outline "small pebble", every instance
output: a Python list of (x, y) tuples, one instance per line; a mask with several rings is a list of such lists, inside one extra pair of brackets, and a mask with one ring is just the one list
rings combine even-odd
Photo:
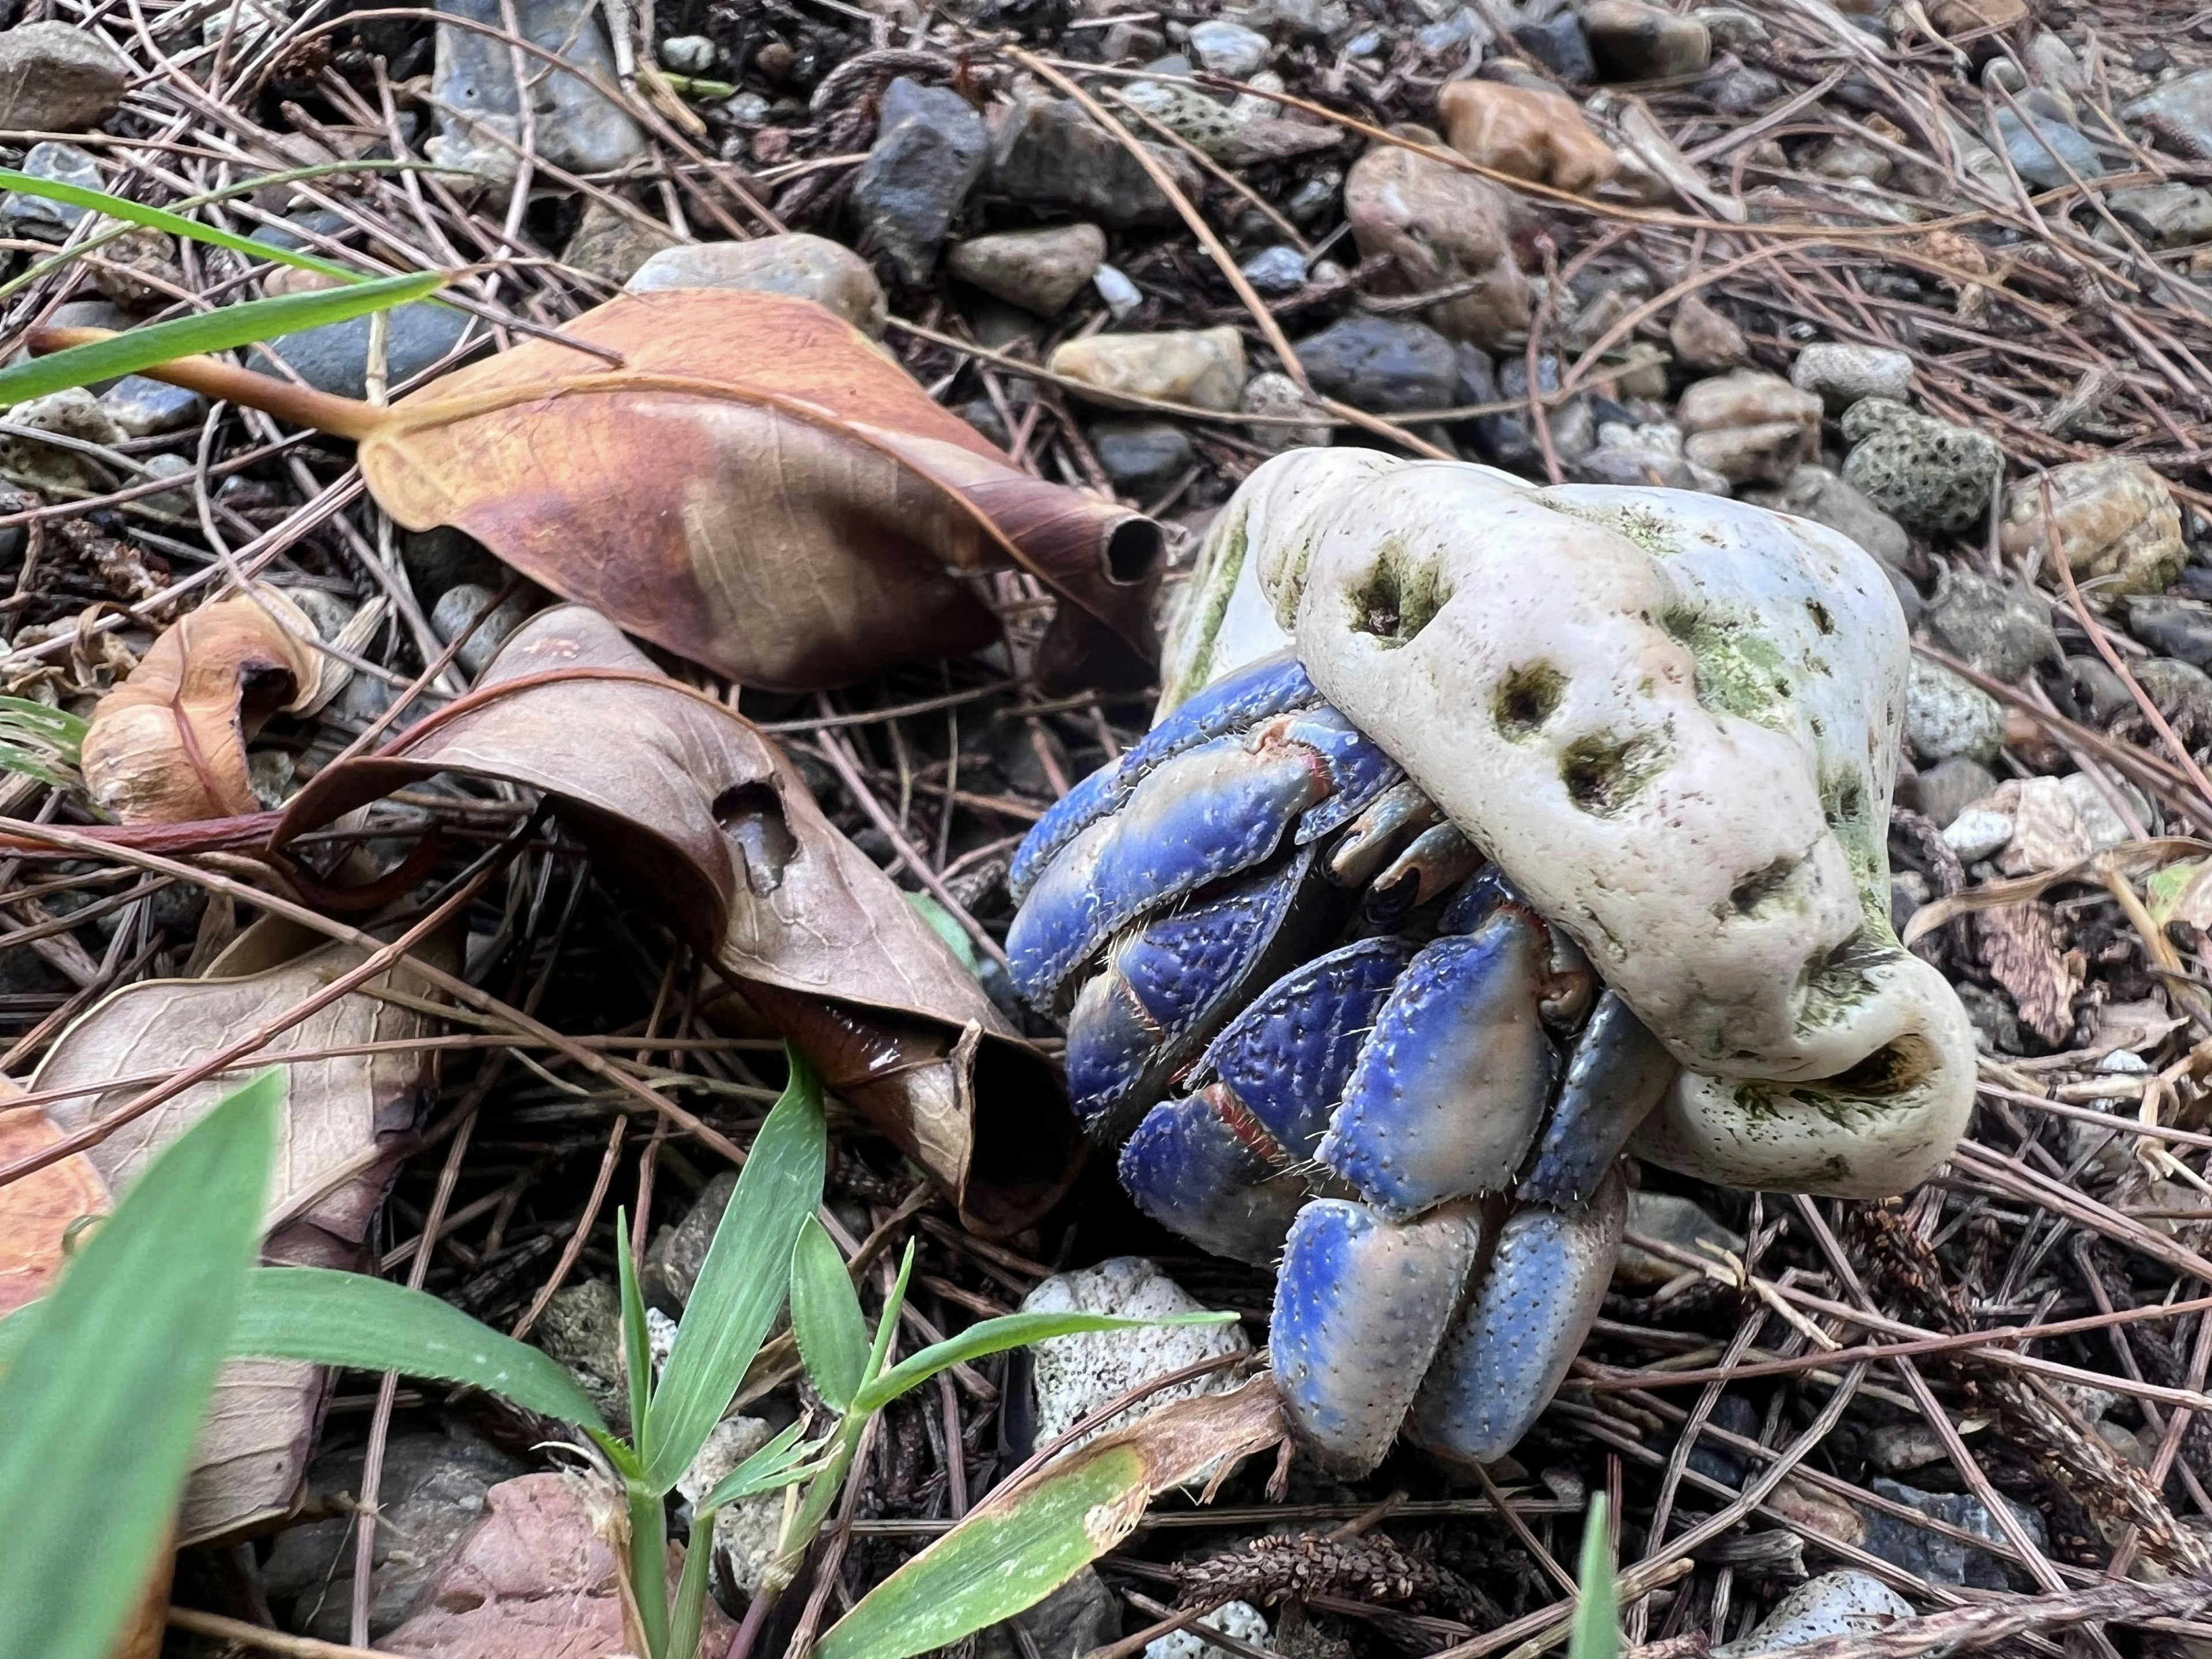
[(1904, 732), (1916, 756), (1926, 764), (1961, 754), (1985, 763), (1994, 758), (2004, 740), (2004, 716), (1995, 699), (1948, 669), (1916, 655), (1911, 665)]
[(670, 37), (660, 43), (658, 54), (664, 67), (677, 73), (696, 76), (707, 75), (714, 67), (720, 54), (714, 42), (706, 36), (694, 34)]
[[(1152, 1326), (1134, 1330), (1072, 1335), (1040, 1341), (1032, 1349), (1037, 1443), (1057, 1437), (1087, 1413), (1150, 1379), (1220, 1355), (1247, 1352), (1251, 1345), (1237, 1325)], [(1022, 1311), (1089, 1311), (1130, 1316), (1158, 1316), (1198, 1310), (1201, 1305), (1148, 1258), (1126, 1256), (1109, 1259), (1097, 1267), (1054, 1275), (1041, 1283), (1023, 1300)], [(1227, 1386), (1224, 1374), (1216, 1373), (1157, 1392), (1110, 1422), (1129, 1421), (1174, 1400)]]
[(1245, 261), (1239, 270), (1255, 289), (1264, 295), (1280, 295), (1296, 293), (1304, 287), (1307, 280), (1307, 258), (1288, 245), (1279, 245), (1264, 250)]
[(1109, 264), (1102, 264), (1093, 274), (1092, 285), (1116, 322), (1122, 320), (1139, 308), (1143, 301), (1143, 296), (1132, 280), (1117, 267)]
[(1264, 66), (1273, 47), (1267, 35), (1238, 24), (1217, 18), (1194, 24), (1189, 32), (1189, 46), (1201, 64), (1211, 72), (1231, 79), (1245, 80)]
[(1995, 856), (2011, 842), (2015, 830), (2014, 819), (2002, 811), (1975, 808), (1960, 812), (1943, 830), (1943, 839), (1964, 865)]
[(1237, 1659), (1227, 1650), (1204, 1641), (1201, 1632), (1209, 1628), (1255, 1646), (1268, 1647), (1269, 1627), (1264, 1616), (1249, 1603), (1233, 1600), (1197, 1620), (1194, 1626), (1172, 1632), (1149, 1643), (1145, 1649), (1146, 1659)]
[(1864, 398), (1879, 397), (1901, 402), (1908, 396), (1915, 374), (1912, 359), (1905, 352), (1881, 347), (1824, 343), (1804, 347), (1791, 367), (1791, 384), (1820, 397), (1829, 413), (1838, 413)]
[(1747, 1637), (1712, 1649), (1712, 1659), (1747, 1659), (1829, 1638), (1849, 1637), (1869, 1642), (1895, 1620), (1915, 1617), (1917, 1609), (1880, 1580), (1863, 1571), (1848, 1571), (1825, 1574), (1796, 1587)]
[[(507, 637), (531, 615), (533, 606), (527, 591), (514, 594), (491, 611), (459, 648), (456, 660), (471, 675), (482, 672)], [(450, 644), (495, 598), (491, 589), (465, 582), (447, 590), (439, 599), (429, 619), (433, 630), (441, 641)]]
[(1052, 371), (1105, 392), (1129, 394), (1222, 411), (1236, 410), (1248, 375), (1243, 338), (1235, 326), (1224, 325), (1204, 331), (1096, 335), (1069, 341), (1054, 349), (1048, 365)]

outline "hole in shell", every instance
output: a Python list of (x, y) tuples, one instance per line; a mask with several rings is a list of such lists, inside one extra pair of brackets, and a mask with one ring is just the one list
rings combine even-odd
[(1516, 667), (1508, 673), (1494, 695), (1492, 710), (1494, 721), (1501, 735), (1512, 741), (1522, 741), (1534, 735), (1561, 704), (1566, 684), (1565, 677), (1548, 664), (1539, 663)]

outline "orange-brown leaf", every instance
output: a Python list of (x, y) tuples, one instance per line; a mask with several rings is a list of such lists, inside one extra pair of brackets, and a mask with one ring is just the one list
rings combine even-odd
[[(103, 1215), (111, 1206), (107, 1183), (82, 1153), (69, 1156), (0, 1190), (0, 1316), (42, 1297), (61, 1266), (67, 1232), (82, 1218)], [(13, 1085), (0, 1083), (0, 1164), (9, 1164), (44, 1149), (61, 1138), (61, 1133), (42, 1109), (9, 1107), (4, 1099), (21, 1093)]]
[(313, 623), (279, 590), (258, 586), (252, 592), (216, 601), (189, 613), (158, 639), (127, 680), (99, 700), (82, 746), (82, 769), (94, 799), (125, 823), (181, 823), (251, 813), (258, 805), (248, 781), (246, 742), (271, 713), (304, 705), (319, 684)]

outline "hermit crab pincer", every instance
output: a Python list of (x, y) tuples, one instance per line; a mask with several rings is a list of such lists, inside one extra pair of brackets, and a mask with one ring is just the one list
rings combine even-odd
[(1279, 1267), (1270, 1354), (1291, 1419), (1329, 1462), (1371, 1468), (1401, 1433), (1462, 1465), (1502, 1456), (1548, 1402), (1598, 1310), (1628, 1207), (1622, 1152), (1723, 1184), (1874, 1197), (1910, 1188), (1949, 1155), (1972, 1103), (1972, 1031), (1942, 976), (1899, 947), (1888, 925), (1886, 827), (1907, 665), (1904, 619), (1880, 568), (1835, 532), (1764, 509), (1687, 492), (1590, 486), (1533, 488), (1488, 468), (1317, 449), (1279, 456), (1248, 479), (1211, 532), (1172, 639), (1164, 716), (1118, 763), (1086, 778), (1032, 830), (1009, 877), (1019, 909), (1007, 944), (1017, 985), (1035, 1006), (1066, 1020), (1070, 1094), (1142, 1208), (1212, 1251)]

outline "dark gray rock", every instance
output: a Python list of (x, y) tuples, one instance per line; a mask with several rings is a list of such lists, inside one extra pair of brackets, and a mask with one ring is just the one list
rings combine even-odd
[(1951, 757), (1919, 772), (1922, 812), (1940, 828), (1948, 827), (1966, 807), (1984, 798), (1996, 787), (1998, 780), (1989, 769), (1970, 757), (1960, 755)]
[(1588, 35), (1579, 17), (1569, 10), (1543, 21), (1519, 25), (1511, 31), (1515, 42), (1533, 58), (1569, 82), (1586, 85), (1596, 80), (1596, 69)]
[[(372, 319), (365, 315), (275, 338), (269, 347), (316, 390), (356, 399), (365, 396)], [(396, 392), (404, 382), (432, 368), (459, 343), (470, 320), (466, 313), (433, 301), (417, 301), (392, 309), (386, 346), (386, 376), (389, 387)], [(273, 373), (266, 355), (256, 349), (254, 367)]]
[(1304, 286), (1307, 279), (1307, 258), (1296, 249), (1286, 245), (1278, 245), (1266, 249), (1245, 260), (1239, 270), (1254, 289), (1263, 295), (1281, 295), (1296, 293)]
[(1801, 465), (1780, 489), (1753, 494), (1748, 499), (1806, 518), (1847, 536), (1887, 568), (1900, 568), (1910, 556), (1910, 538), (1903, 527), (1857, 489), (1823, 466)]
[[(989, 188), (1016, 203), (1066, 209), (1117, 228), (1176, 222), (1177, 214), (1139, 161), (1068, 100), (1032, 96), (1017, 102), (999, 124), (992, 139)], [(1197, 170), (1181, 152), (1164, 146), (1149, 146), (1182, 184), (1198, 189)]]
[[(442, 1430), (402, 1430), (390, 1437), (382, 1464), (369, 1601), (368, 1636), (376, 1641), (403, 1622), (420, 1592), (483, 1512), (484, 1494), (493, 1486), (525, 1472), (526, 1465), (457, 1423)], [(281, 1532), (260, 1570), (261, 1582), (287, 1630), (337, 1644), (349, 1640), (355, 1555), (355, 1521), (347, 1513)], [(308, 1487), (315, 1498), (358, 1498), (363, 1484), (364, 1449), (359, 1444), (326, 1449), (308, 1465)]]
[[(1992, 1553), (1911, 1524), (1882, 1512), (1868, 1510), (1864, 1549), (1932, 1583), (1997, 1590), (2009, 1588), (1999, 1559)], [(1877, 1495), (1908, 1505), (1924, 1515), (2004, 1547), (2004, 1532), (1980, 1499), (1970, 1494), (1941, 1494), (1924, 1492), (1883, 1477), (1875, 1477), (1869, 1488)], [(2047, 1533), (2041, 1515), (2020, 1504), (2009, 1505), (2024, 1532), (2041, 1547), (2047, 1543)]]
[(1638, 81), (1693, 75), (1707, 67), (1712, 52), (1710, 34), (1702, 22), (1637, 0), (1585, 0), (1579, 9), (1597, 65), (1610, 79)]
[(2135, 638), (2162, 655), (2175, 658), (2200, 669), (2212, 667), (2212, 607), (2202, 602), (2151, 595), (2135, 595), (2124, 600), (2127, 631)]
[[(1093, 1568), (1086, 1567), (1050, 1595), (1015, 1618), (1040, 1659), (1071, 1659), (1120, 1639), (1124, 1620), (1119, 1601)], [(1023, 1649), (1000, 1626), (994, 1626), (979, 1638), (981, 1659), (1022, 1659)]]
[(965, 402), (958, 410), (961, 418), (992, 443), (1003, 449), (1011, 448), (1012, 435), (996, 406), (988, 397), (979, 397)]
[[(466, 637), (455, 659), (467, 673), (480, 674), (504, 642), (542, 603), (542, 594), (527, 584), (492, 609)], [(496, 598), (496, 588), (464, 581), (447, 589), (437, 601), (429, 620), (433, 632), (448, 645), (465, 631)]]
[(2147, 130), (2161, 149), (2197, 157), (2212, 155), (2212, 69), (2200, 69), (2166, 82), (2125, 105), (2120, 112), (2123, 118)]
[[(19, 191), (0, 198), (0, 218), (5, 218), (12, 234), (52, 241), (63, 240), (90, 210), (86, 208)], [(77, 146), (46, 140), (30, 147), (20, 170), (33, 178), (98, 191), (105, 188), (104, 180), (95, 158)]]
[[(1747, 1469), (1742, 1454), (1717, 1443), (1710, 1437), (1700, 1436), (1688, 1459), (1689, 1468), (1733, 1488), (1741, 1486)], [(1711, 1415), (1711, 1424), (1743, 1438), (1756, 1438), (1760, 1426), (1760, 1414), (1748, 1397), (1736, 1391), (1723, 1395)]]
[(1297, 224), (1310, 226), (1329, 216), (1334, 210), (1343, 183), (1343, 174), (1332, 168), (1306, 178), (1291, 192), (1285, 205), (1285, 210)]
[(1413, 320), (1354, 314), (1294, 344), (1294, 349), (1316, 389), (1368, 411), (1390, 413), (1449, 407), (1460, 378), (1459, 359), (1454, 343), (1435, 330)]
[(402, 563), (409, 575), (419, 602), (425, 609), (434, 608), (440, 597), (459, 583), (472, 583), (495, 590), (505, 582), (505, 567), (483, 544), (458, 529), (441, 526), (422, 532), (400, 532), (399, 548)]
[(2106, 199), (2112, 211), (2154, 249), (2189, 246), (2212, 240), (2212, 190), (2176, 181), (2111, 191)]
[(143, 437), (179, 431), (199, 424), (209, 405), (201, 393), (136, 374), (124, 377), (100, 396), (100, 405), (115, 424), (131, 437)]
[(2103, 726), (2121, 713), (2136, 706), (2134, 696), (2123, 679), (2098, 656), (2069, 656), (2066, 665), (2074, 691), (2076, 708), (2094, 724)]
[(1759, 112), (1780, 98), (1785, 88), (1779, 78), (1768, 70), (1748, 66), (1732, 57), (1718, 61), (1694, 88), (1698, 95), (1706, 100), (1718, 114), (1743, 117)]
[(1100, 421), (1089, 428), (1087, 436), (1103, 471), (1121, 493), (1142, 501), (1158, 495), (1179, 480), (1196, 459), (1192, 441), (1181, 427), (1164, 420)]
[(1940, 568), (1936, 592), (1927, 604), (1923, 619), (1936, 641), (1983, 672), (2008, 684), (2017, 683), (2035, 664), (2056, 653), (2058, 647), (2046, 604), (2019, 583), (1995, 580), (1959, 565), (1945, 565)]
[[(481, 131), (485, 128), (513, 142), (520, 139), (520, 104), (513, 50), (502, 39), (502, 0), (437, 0), (440, 13), (483, 25), (489, 30), (441, 26), (436, 29), (433, 97), (439, 112), (440, 134), (425, 147), (434, 161), (483, 178), (495, 187), (511, 186), (519, 166), (517, 153)], [(533, 140), (538, 155), (569, 171), (593, 173), (617, 170), (645, 153), (645, 136), (627, 112), (578, 78), (533, 57), (526, 70), (532, 92)], [(617, 79), (613, 56), (592, 0), (516, 0), (515, 14), (522, 35), (535, 45), (611, 84)]]
[(985, 167), (990, 142), (981, 115), (959, 93), (902, 76), (890, 81), (882, 98), (877, 140), (854, 177), (850, 198), (861, 223), (864, 245), (882, 250), (910, 284), (927, 281), (951, 222)]
[(287, 251), (324, 252), (322, 243), (309, 239), (343, 236), (349, 228), (347, 222), (337, 213), (324, 210), (313, 210), (293, 214), (283, 220), (262, 226), (252, 233), (251, 240)]
[(2014, 168), (2026, 183), (2038, 189), (2058, 189), (2069, 184), (2068, 168), (2082, 179), (2100, 176), (2106, 171), (2095, 147), (2079, 131), (2058, 119), (2033, 113), (2025, 120), (2008, 107), (1996, 112), (1999, 131)]
[[(1477, 417), (1471, 422), (1476, 444), (1492, 463), (1510, 470), (1527, 471), (1540, 465), (1540, 449), (1525, 408)], [(1587, 398), (1578, 395), (1550, 411), (1548, 418), (1555, 448), (1565, 460), (1578, 459), (1595, 447), (1595, 422)], [(1525, 356), (1515, 353), (1504, 359), (1498, 369), (1496, 395), (1500, 399), (1524, 399), (1528, 395), (1529, 381)], [(1559, 384), (1559, 367), (1558, 358), (1547, 355), (1539, 359), (1536, 385), (1541, 392), (1555, 391)]]
[[(2186, 722), (2198, 733), (2212, 732), (2212, 678), (2193, 665), (2167, 657), (2156, 657), (2131, 665), (2130, 672), (2165, 718), (2178, 726)], [(2131, 694), (2126, 707), (2136, 707)]]
[(641, 1284), (648, 1302), (672, 1316), (681, 1316), (736, 1186), (736, 1173), (726, 1171), (714, 1177), (702, 1191), (681, 1222), (655, 1235), (641, 1272)]
[(100, 32), (80, 24), (48, 21), (21, 25), (0, 33), (0, 131), (78, 131), (100, 125), (119, 106), (132, 76), (131, 65)]

